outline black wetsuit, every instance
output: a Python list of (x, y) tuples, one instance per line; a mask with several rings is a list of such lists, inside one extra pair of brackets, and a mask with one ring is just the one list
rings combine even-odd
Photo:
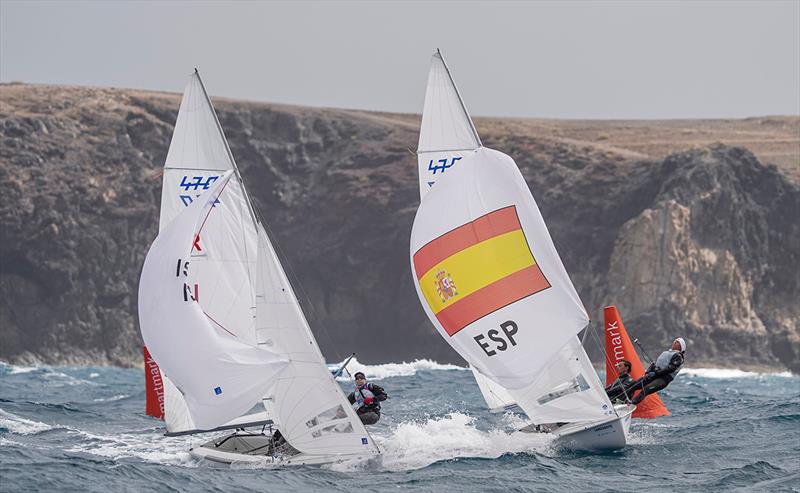
[(631, 403), (636, 405), (640, 403), (646, 396), (662, 390), (668, 386), (677, 374), (684, 361), (683, 354), (676, 351), (665, 351), (657, 360), (666, 360), (666, 353), (672, 352), (673, 353), (664, 367), (657, 366), (655, 361), (652, 363), (643, 377), (634, 382), (628, 389), (629, 397), (634, 391), (640, 391), (631, 399)]
[(610, 400), (614, 403), (621, 403), (626, 402), (630, 397), (630, 395), (626, 389), (634, 383), (634, 379), (627, 372), (626, 374), (618, 376), (618, 378), (605, 388), (605, 390)]
[[(371, 383), (367, 383), (365, 386), (374, 396), (372, 404), (360, 406), (356, 411), (360, 419), (365, 425), (369, 425), (377, 423), (380, 418), (380, 411), (381, 409), (380, 402), (385, 401), (388, 397), (383, 388)], [(348, 396), (348, 399), (351, 404), (356, 403), (355, 392), (351, 392)]]

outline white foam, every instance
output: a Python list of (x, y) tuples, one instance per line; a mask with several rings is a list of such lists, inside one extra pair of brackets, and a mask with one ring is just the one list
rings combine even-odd
[(93, 402), (111, 402), (127, 398), (130, 395), (119, 394), (121, 395), (116, 395), (111, 397), (103, 398), (97, 398), (93, 399)]
[(790, 372), (761, 373), (745, 371), (737, 369), (715, 368), (686, 368), (681, 371), (681, 374), (697, 377), (716, 379), (756, 378), (761, 377), (782, 377), (787, 378), (796, 377)]
[(12, 433), (20, 435), (32, 435), (53, 429), (53, 426), (41, 422), (30, 420), (0, 409), (0, 427), (8, 429)]
[(175, 437), (169, 438), (157, 433), (147, 434), (121, 433), (113, 436), (100, 435), (75, 429), (69, 431), (82, 437), (82, 443), (74, 446), (66, 451), (72, 452), (87, 453), (116, 460), (128, 458), (134, 458), (153, 463), (169, 465), (196, 467), (198, 462), (188, 453), (193, 443), (191, 437)]
[[(454, 370), (469, 370), (467, 368), (451, 364), (444, 364), (434, 361), (426, 359), (419, 359), (411, 362), (393, 363), (388, 363), (373, 365), (362, 364), (355, 357), (347, 364), (347, 370), (351, 375), (358, 371), (363, 372), (367, 376), (368, 380), (379, 380), (394, 377), (415, 375), (419, 371)], [(351, 380), (351, 378), (345, 374), (339, 380)], [(341, 363), (329, 365), (332, 368), (338, 368)]]
[(9, 369), (9, 374), (12, 375), (29, 373), (39, 369), (36, 367), (17, 366), (13, 365), (6, 365)]
[[(389, 436), (385, 437), (375, 436), (376, 440), (383, 451), (382, 469), (397, 471), (419, 469), (439, 461), (460, 458), (497, 458), (505, 454), (538, 451), (542, 451), (548, 448), (554, 439), (553, 435), (518, 433), (508, 434), (505, 429), (479, 430), (475, 425), (475, 418), (458, 412), (454, 412), (445, 416), (421, 421), (404, 422), (393, 428)], [(350, 471), (363, 468), (363, 462), (353, 461), (331, 465), (333, 470)], [(508, 420), (516, 419), (509, 415)], [(517, 423), (509, 424), (514, 427)]]

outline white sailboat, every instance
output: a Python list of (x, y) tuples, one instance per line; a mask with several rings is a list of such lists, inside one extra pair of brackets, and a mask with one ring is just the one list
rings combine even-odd
[(553, 244), (536, 202), (514, 161), (509, 156), (483, 146), (443, 58), (438, 50), (433, 56), (426, 93), (418, 150), (418, 163), (421, 201), (411, 234), (410, 257), (417, 292), (423, 308), (442, 337), (470, 364), (490, 410), (498, 412), (516, 405), (527, 414), (532, 424), (520, 431), (546, 431), (558, 435), (563, 446), (586, 450), (619, 448), (625, 446), (633, 406), (613, 407), (576, 334), (591, 322)]
[(346, 459), (377, 457), (380, 452), (330, 373), (264, 227), (251, 202), (199, 74), (194, 71), (185, 90), (164, 168), (160, 231), (145, 260), (139, 287), (140, 328), (147, 348), (160, 369), (167, 435), (180, 435), (232, 429), (236, 431), (191, 449), (194, 456), (220, 462), (266, 462), (284, 465), (328, 463)]

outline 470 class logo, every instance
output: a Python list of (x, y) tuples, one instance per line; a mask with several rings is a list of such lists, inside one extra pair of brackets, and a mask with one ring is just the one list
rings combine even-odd
[[(182, 177), (179, 187), (185, 192), (179, 195), (179, 196), (184, 205), (187, 206), (192, 203), (193, 199), (200, 196), (201, 192), (194, 195), (188, 195), (189, 190), (196, 191), (207, 191), (213, 183), (221, 176), (221, 175), (204, 177), (202, 176), (192, 176), (191, 179), (186, 175)], [(219, 199), (217, 199), (214, 204), (219, 203)]]

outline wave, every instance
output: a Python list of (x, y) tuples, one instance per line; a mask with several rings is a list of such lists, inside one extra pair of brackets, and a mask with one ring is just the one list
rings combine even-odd
[(11, 433), (19, 435), (33, 435), (54, 429), (54, 427), (45, 423), (27, 419), (9, 412), (0, 409), (0, 429), (4, 429)]
[[(364, 364), (354, 358), (347, 364), (347, 370), (351, 375), (357, 372), (363, 372), (369, 380), (380, 380), (393, 377), (412, 376), (421, 371), (462, 370), (468, 370), (468, 368), (451, 364), (443, 364), (427, 359), (419, 359), (411, 362), (393, 363), (388, 363), (372, 365)], [(332, 369), (338, 369), (341, 365), (341, 363), (327, 365)], [(351, 377), (343, 376), (336, 379), (349, 381)]]
[[(386, 437), (374, 436), (383, 452), (381, 470), (402, 471), (424, 468), (437, 462), (462, 458), (495, 459), (507, 454), (541, 452), (550, 449), (555, 436), (546, 434), (508, 433), (506, 429), (516, 429), (524, 423), (519, 417), (511, 415), (505, 416), (506, 424), (499, 429), (481, 430), (476, 427), (476, 418), (459, 412), (453, 412), (443, 416), (425, 420), (404, 422), (394, 427)], [(363, 462), (354, 461), (334, 464), (329, 468), (340, 471), (352, 471), (363, 467)]]
[(771, 377), (792, 378), (798, 376), (789, 371), (781, 372), (769, 372), (763, 373), (746, 371), (737, 369), (719, 368), (686, 368), (681, 371), (681, 374), (690, 376), (714, 379), (729, 379), (748, 378)]

